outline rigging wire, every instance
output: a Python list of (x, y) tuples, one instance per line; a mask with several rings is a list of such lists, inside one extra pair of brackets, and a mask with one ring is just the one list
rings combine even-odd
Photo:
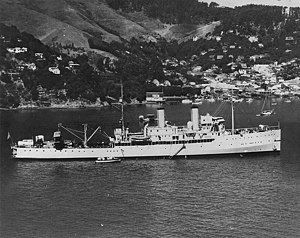
[(83, 134), (85, 132), (81, 131), (75, 129), (64, 127), (62, 127), (69, 130), (73, 132), (82, 133)]
[(74, 136), (81, 140), (82, 140), (84, 139), (80, 137), (73, 132), (72, 133), (72, 129), (71, 131), (70, 129), (63, 126), (62, 125), (61, 123), (59, 126), (60, 127), (64, 129)]
[[(83, 141), (85, 139), (83, 138), (82, 138), (79, 136), (75, 134), (75, 132), (79, 133), (83, 133), (84, 135), (84, 132), (80, 131), (70, 128), (65, 127), (60, 124), (59, 127), (60, 127), (64, 129), (77, 138)], [(93, 128), (94, 133), (93, 131), (92, 135), (86, 140), (89, 141), (93, 136), (93, 135), (97, 133), (105, 137), (109, 138), (110, 137), (106, 134), (107, 133), (103, 134), (99, 131), (97, 130), (99, 129), (98, 127), (95, 131)]]
[(220, 111), (223, 104), (223, 102), (221, 102), (221, 103), (213, 113), (212, 116), (217, 116), (217, 115)]
[[(251, 111), (253, 112), (249, 112), (245, 111), (245, 103), (243, 108), (242, 105), (244, 104), (236, 104), (236, 111), (239, 111), (242, 115), (246, 116), (248, 122), (252, 125), (254, 121), (253, 120), (252, 114), (254, 113), (252, 109)], [(253, 108), (252, 106), (251, 109)]]
[(111, 106), (112, 106), (118, 110), (121, 111), (122, 109), (115, 105), (120, 105), (120, 103), (115, 103), (117, 104), (111, 104)]
[(98, 134), (107, 138), (110, 138), (110, 136), (108, 136), (106, 132), (103, 131), (103, 133), (99, 131), (97, 131)]
[(236, 105), (236, 109), (240, 111), (241, 113), (246, 115), (247, 114), (242, 108), (238, 106), (240, 104), (234, 104)]
[(213, 116), (217, 116), (223, 109), (224, 111), (224, 106), (226, 102), (225, 101), (221, 101), (223, 102), (221, 103), (213, 114)]

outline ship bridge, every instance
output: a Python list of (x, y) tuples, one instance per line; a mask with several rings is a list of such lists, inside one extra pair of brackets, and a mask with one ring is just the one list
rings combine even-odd
[(191, 109), (191, 120), (187, 122), (187, 124), (183, 126), (179, 126), (171, 125), (165, 120), (165, 113), (164, 108), (157, 108), (157, 116), (156, 125), (152, 125), (149, 120), (145, 120), (143, 116), (140, 116), (139, 119), (140, 125), (142, 125), (141, 132), (135, 133), (129, 133), (128, 128), (124, 131), (120, 128), (115, 128), (115, 136), (116, 142), (145, 141), (150, 141), (154, 142), (165, 141), (192, 140), (200, 139), (214, 135), (220, 135), (225, 132), (225, 127), (224, 123), (225, 121), (223, 117), (214, 117), (209, 114), (199, 116), (199, 111), (198, 107), (193, 106)]

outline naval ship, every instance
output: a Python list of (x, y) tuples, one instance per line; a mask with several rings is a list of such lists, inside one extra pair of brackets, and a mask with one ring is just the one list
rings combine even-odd
[(20, 159), (95, 159), (100, 157), (127, 158), (173, 158), (197, 156), (215, 155), (238, 154), (243, 155), (248, 153), (279, 152), (281, 144), (281, 130), (279, 126), (259, 125), (254, 128), (234, 128), (234, 108), (232, 102), (232, 124), (230, 129), (225, 129), (225, 121), (223, 117), (208, 114), (204, 115), (199, 115), (199, 110), (197, 106), (192, 106), (190, 120), (183, 126), (172, 125), (165, 120), (165, 112), (164, 108), (157, 108), (157, 119), (141, 116), (139, 118), (139, 122), (141, 126), (141, 130), (134, 133), (130, 132), (124, 125), (123, 114), (121, 119), (122, 123), (119, 128), (114, 129), (114, 135), (109, 137), (109, 143), (96, 146), (89, 146), (88, 143), (95, 133), (101, 130), (99, 126), (88, 138), (87, 133), (87, 124), (84, 125), (83, 137), (80, 146), (73, 143), (62, 138), (61, 129), (65, 129), (76, 136), (72, 131), (61, 124), (59, 126), (59, 130), (54, 132), (53, 140), (49, 141), (45, 141), (43, 135), (38, 135), (33, 139), (26, 139), (19, 141), (11, 147), (12, 151), (12, 157)]

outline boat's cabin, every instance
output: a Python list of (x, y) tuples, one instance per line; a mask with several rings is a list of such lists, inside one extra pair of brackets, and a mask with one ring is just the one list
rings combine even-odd
[(225, 131), (225, 119), (224, 121), (223, 117), (214, 117), (209, 114), (204, 115), (206, 116), (200, 116), (200, 129), (202, 133), (219, 132), (221, 133)]

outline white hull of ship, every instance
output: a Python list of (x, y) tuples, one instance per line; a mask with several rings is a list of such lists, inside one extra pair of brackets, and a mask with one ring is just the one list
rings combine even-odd
[(183, 157), (190, 156), (212, 155), (231, 154), (240, 154), (266, 152), (280, 151), (280, 130), (268, 130), (270, 131), (249, 133), (242, 135), (224, 135), (213, 137), (215, 140), (211, 142), (177, 144), (160, 144), (142, 145), (118, 146), (107, 148), (65, 148), (61, 150), (57, 150), (54, 148), (37, 148), (33, 147), (29, 148), (13, 147), (13, 157), (20, 159), (57, 159), (61, 160), (66, 159), (95, 159), (99, 157), (139, 158), (156, 157), (169, 157), (171, 158), (177, 156)]

